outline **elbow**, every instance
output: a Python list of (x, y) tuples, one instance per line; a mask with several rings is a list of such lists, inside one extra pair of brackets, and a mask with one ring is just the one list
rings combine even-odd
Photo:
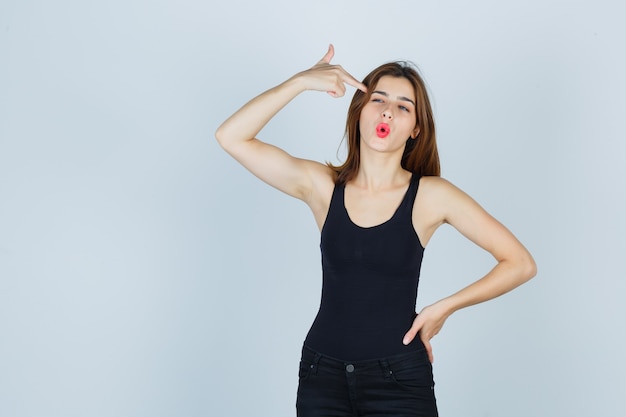
[(515, 285), (521, 285), (536, 276), (537, 272), (537, 266), (532, 256), (528, 251), (524, 250), (519, 252), (514, 256), (504, 261), (508, 264), (511, 278), (518, 284)]
[(531, 255), (527, 253), (527, 255), (523, 261), (521, 271), (526, 282), (536, 276), (537, 272), (537, 267), (536, 263)]
[(223, 148), (224, 148), (225, 138), (223, 126), (220, 126), (215, 132), (214, 134), (215, 138), (220, 146)]
[(223, 150), (232, 155), (239, 147), (239, 145), (245, 141), (240, 140), (238, 136), (229, 128), (222, 125), (215, 131), (214, 136), (217, 142)]

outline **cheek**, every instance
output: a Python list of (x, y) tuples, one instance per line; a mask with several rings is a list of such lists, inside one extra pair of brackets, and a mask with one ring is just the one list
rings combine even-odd
[(406, 132), (406, 136), (408, 137), (412, 135), (414, 131), (416, 124), (414, 121), (412, 116), (408, 118), (404, 122), (403, 120), (402, 127), (403, 132)]
[(371, 105), (366, 105), (361, 112), (361, 118), (371, 119), (375, 119), (379, 117), (382, 112), (382, 110), (379, 106)]
[(369, 120), (371, 120), (371, 112), (369, 109), (365, 108), (361, 111), (361, 113), (359, 119), (360, 124), (368, 123), (366, 122)]

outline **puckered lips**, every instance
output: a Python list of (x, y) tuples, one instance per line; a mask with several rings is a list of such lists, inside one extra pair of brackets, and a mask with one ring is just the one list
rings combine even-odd
[(376, 127), (376, 132), (378, 137), (380, 138), (384, 138), (388, 136), (390, 132), (390, 128), (388, 124), (386, 123), (379, 123)]

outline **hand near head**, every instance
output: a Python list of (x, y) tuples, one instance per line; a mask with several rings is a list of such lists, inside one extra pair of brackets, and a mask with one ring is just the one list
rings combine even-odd
[(449, 315), (442, 307), (437, 304), (432, 305), (424, 308), (416, 317), (410, 329), (405, 335), (403, 339), (403, 344), (409, 345), (418, 334), (427, 351), (429, 359), (432, 364), (434, 358), (430, 341), (434, 336), (438, 334)]
[(340, 66), (331, 64), (330, 62), (334, 55), (334, 46), (331, 44), (326, 54), (311, 68), (298, 74), (298, 75), (304, 82), (305, 89), (320, 91), (325, 91), (333, 97), (342, 97), (346, 91), (346, 84), (350, 85), (364, 92), (368, 92), (366, 86), (360, 82)]

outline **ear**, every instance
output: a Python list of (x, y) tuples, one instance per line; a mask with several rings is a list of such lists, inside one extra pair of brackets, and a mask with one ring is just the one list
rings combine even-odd
[(411, 135), (412, 140), (413, 139), (416, 139), (420, 132), (420, 130), (419, 126), (416, 126)]

